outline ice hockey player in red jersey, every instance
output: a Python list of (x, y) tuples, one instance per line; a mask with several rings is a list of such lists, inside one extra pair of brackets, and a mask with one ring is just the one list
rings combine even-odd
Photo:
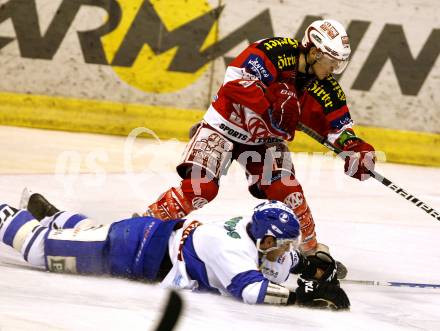
[(345, 173), (359, 180), (367, 180), (369, 171), (374, 169), (375, 156), (373, 147), (355, 135), (351, 118), (343, 90), (332, 74), (340, 74), (346, 68), (351, 50), (347, 34), (340, 22), (325, 19), (313, 22), (307, 29), (301, 43), (295, 39), (276, 37), (258, 41), (250, 45), (229, 64), (226, 71), (224, 82), (206, 113), (202, 122), (192, 129), (192, 137), (185, 150), (182, 162), (176, 168), (182, 179), (180, 185), (169, 189), (161, 195), (157, 201), (149, 205), (146, 213), (162, 219), (172, 219), (182, 217), (213, 200), (217, 195), (220, 177), (226, 174), (229, 164), (235, 159), (245, 168), (250, 193), (257, 198), (282, 201), (294, 210), (300, 221), (303, 241), (301, 248), (305, 255), (314, 254), (318, 251), (328, 251), (328, 247), (317, 242), (314, 221), (301, 186), (296, 179), (288, 147), (285, 142), (293, 140), (298, 121), (312, 128), (347, 153), (345, 161)]

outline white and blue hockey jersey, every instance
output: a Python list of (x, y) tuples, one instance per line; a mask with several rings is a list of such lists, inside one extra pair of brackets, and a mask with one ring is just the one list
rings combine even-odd
[[(165, 287), (189, 288), (200, 291), (207, 291), (232, 296), (247, 303), (285, 303), (289, 296), (289, 289), (278, 285), (287, 279), (291, 270), (298, 262), (297, 252), (286, 252), (275, 261), (271, 262), (264, 258), (260, 259), (257, 247), (245, 229), (251, 219), (240, 217), (236, 217), (225, 221), (202, 224), (192, 220), (183, 220), (163, 221), (149, 217), (133, 218), (116, 222), (110, 225), (82, 226), (88, 219), (83, 215), (64, 212), (59, 212), (46, 221), (39, 222), (26, 210), (18, 210), (6, 205), (0, 205), (0, 241), (20, 251), (24, 259), (35, 266), (45, 266), (49, 271), (88, 274), (107, 274), (138, 279), (161, 280)], [(172, 263), (167, 264), (167, 253)]]
[(274, 262), (264, 260), (260, 261), (258, 251), (255, 244), (246, 231), (246, 226), (250, 220), (242, 217), (237, 217), (229, 220), (210, 223), (199, 226), (193, 221), (186, 221), (183, 228), (173, 233), (169, 243), (169, 252), (174, 266), (162, 283), (164, 287), (187, 288), (200, 291), (208, 291), (233, 296), (247, 303), (263, 303), (270, 283), (281, 283), (287, 280), (291, 269), (298, 263), (296, 252), (287, 252)]

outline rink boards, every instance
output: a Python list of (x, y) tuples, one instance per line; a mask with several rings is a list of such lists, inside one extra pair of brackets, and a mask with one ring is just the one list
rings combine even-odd
[[(180, 109), (162, 106), (148, 106), (136, 104), (124, 104), (91, 100), (69, 99), (56, 97), (38, 96), (30, 96), (11, 94), (0, 94), (0, 104), (3, 111), (0, 111), (0, 123), (6, 125), (21, 126), (70, 131), (100, 133), (118, 135), (128, 135), (134, 129), (140, 127), (148, 128), (152, 133), (144, 133), (143, 138), (159, 138), (163, 140), (174, 139), (185, 141), (189, 140), (188, 132), (189, 128), (203, 117), (204, 112), (196, 109)], [(433, 166), (440, 166), (440, 138), (438, 134), (361, 126), (355, 128), (358, 135), (368, 141), (379, 151), (378, 157), (380, 161)], [(291, 150), (297, 152), (307, 152), (332, 153), (301, 132), (297, 132), (294, 142), (289, 143)]]
[[(201, 117), (222, 82), (226, 63), (250, 42), (273, 35), (302, 37), (305, 26), (322, 15), (339, 19), (347, 28), (353, 50), (349, 68), (339, 80), (346, 93), (353, 120), (359, 125), (358, 133), (384, 152), (388, 161), (440, 166), (439, 132), (440, 119), (438, 115), (440, 75), (438, 60), (440, 37), (438, 8), (431, 0), (419, 0), (403, 6), (397, 0), (384, 3), (374, 0), (366, 1), (354, 7), (349, 3), (332, 3), (317, 1), (304, 6), (302, 2), (292, 0), (279, 2), (246, 0), (240, 1), (192, 0), (189, 6), (187, 1), (131, 0), (123, 1), (105, 0), (83, 6), (81, 1), (12, 0), (3, 2), (0, 17), (0, 72), (3, 78), (0, 82), (0, 124), (125, 135), (137, 126), (147, 127), (163, 139), (174, 138), (186, 141), (188, 128)], [(299, 135), (293, 150), (322, 150)]]

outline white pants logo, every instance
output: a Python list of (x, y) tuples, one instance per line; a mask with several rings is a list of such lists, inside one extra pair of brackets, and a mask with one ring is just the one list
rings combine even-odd
[(293, 209), (295, 209), (303, 204), (304, 200), (304, 198), (301, 192), (295, 192), (290, 194), (285, 198), (284, 203)]

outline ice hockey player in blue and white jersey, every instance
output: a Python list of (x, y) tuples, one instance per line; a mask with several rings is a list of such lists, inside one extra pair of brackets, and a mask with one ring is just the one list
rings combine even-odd
[[(30, 196), (26, 209), (17, 209), (6, 204), (0, 204), (0, 241), (19, 251), (27, 262), (53, 272), (63, 272), (83, 274), (104, 274), (142, 280), (161, 281), (162, 286), (213, 292), (234, 297), (246, 303), (262, 303), (284, 305), (296, 305), (320, 308), (349, 309), (349, 300), (336, 278), (335, 261), (325, 253), (307, 257), (302, 256), (297, 249), (301, 239), (299, 222), (290, 208), (280, 202), (268, 201), (256, 206), (251, 217), (236, 217), (225, 221), (201, 223), (195, 220), (183, 219), (164, 221), (151, 217), (138, 217), (124, 220), (105, 225), (91, 225), (86, 216), (58, 210), (41, 195), (36, 192)], [(293, 291), (282, 285), (292, 272), (300, 275), (297, 289)]]

